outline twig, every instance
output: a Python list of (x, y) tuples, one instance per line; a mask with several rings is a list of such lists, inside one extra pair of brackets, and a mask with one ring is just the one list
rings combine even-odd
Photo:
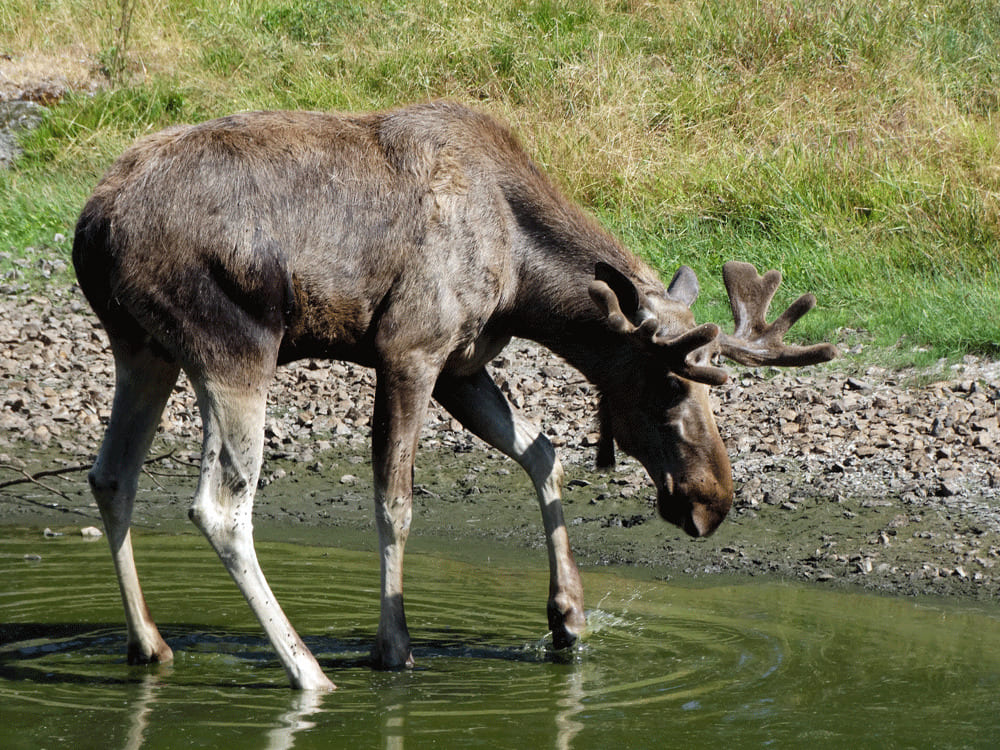
[[(23, 469), (10, 464), (0, 464), (0, 469), (6, 469), (21, 474), (22, 478), (0, 482), (0, 489), (19, 484), (30, 483), (35, 484), (63, 497), (68, 500), (73, 499), (62, 492), (39, 481), (42, 477), (55, 476), (70, 473), (89, 470), (93, 464), (81, 464), (55, 469), (42, 470), (32, 474)], [(143, 465), (154, 463), (171, 457), (175, 451), (171, 450), (166, 453), (144, 460)]]
[[(0, 484), (0, 488), (23, 483), (31, 483), (36, 485), (63, 498), (68, 501), (72, 501), (71, 497), (65, 493), (40, 481), (37, 476), (29, 474), (28, 472), (8, 464), (0, 465), (0, 466), (17, 472), (23, 475), (24, 479), (12, 480)], [(48, 472), (39, 472), (39, 474), (44, 476), (51, 475), (53, 469)]]
[(163, 486), (153, 473), (149, 471), (144, 468), (143, 473), (161, 490), (165, 489)]
[(10, 464), (0, 464), (0, 469), (7, 469), (21, 474), (26, 478), (5, 481), (0, 483), (0, 488), (28, 482), (35, 482), (42, 477), (53, 476), (86, 470), (90, 468), (91, 464), (69, 466), (58, 469), (52, 469), (40, 471), (33, 474), (28, 474), (25, 470)]

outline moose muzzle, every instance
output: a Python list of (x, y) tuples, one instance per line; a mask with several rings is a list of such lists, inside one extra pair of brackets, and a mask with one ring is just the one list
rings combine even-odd
[(689, 535), (697, 538), (711, 535), (727, 515), (733, 500), (733, 489), (731, 475), (728, 471), (719, 476), (703, 475), (678, 481), (670, 474), (665, 474), (658, 484), (657, 502), (659, 515), (665, 520), (679, 527)]

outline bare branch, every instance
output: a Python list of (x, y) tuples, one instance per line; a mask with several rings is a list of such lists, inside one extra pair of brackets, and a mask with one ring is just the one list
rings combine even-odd
[[(47, 477), (56, 476), (89, 470), (93, 465), (89, 463), (69, 466), (56, 469), (48, 469), (30, 473), (24, 469), (10, 464), (0, 464), (0, 469), (7, 470), (20, 474), (22, 478), (0, 482), (0, 489), (21, 484), (31, 483), (41, 487), (68, 500), (73, 499), (61, 491), (45, 484), (38, 480)], [(164, 460), (173, 456), (174, 450), (145, 460), (144, 466)]]
[(69, 501), (73, 501), (71, 497), (65, 493), (40, 481), (39, 476), (49, 476), (59, 473), (67, 473), (72, 470), (79, 470), (74, 467), (64, 470), (50, 470), (33, 475), (24, 470), (9, 464), (1, 464), (0, 468), (7, 469), (18, 473), (22, 475), (23, 479), (11, 480), (0, 483), (0, 489), (18, 484), (30, 483), (38, 486)]

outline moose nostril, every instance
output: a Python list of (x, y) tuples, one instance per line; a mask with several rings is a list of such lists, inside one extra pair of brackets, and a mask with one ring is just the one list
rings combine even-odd
[(716, 529), (721, 522), (722, 518), (705, 506), (697, 505), (691, 509), (690, 522), (697, 533), (692, 535), (700, 537), (706, 537), (711, 535)]
[(669, 473), (664, 473), (661, 483), (661, 489), (664, 494), (668, 496), (673, 496), (674, 492), (674, 481), (673, 476)]

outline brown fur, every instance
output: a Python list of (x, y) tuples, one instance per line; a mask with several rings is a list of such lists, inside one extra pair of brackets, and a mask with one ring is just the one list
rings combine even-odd
[[(653, 271), (564, 196), (534, 165), (509, 130), (491, 118), (452, 103), (431, 103), (383, 113), (354, 116), (307, 112), (255, 112), (167, 130), (139, 141), (110, 168), (81, 212), (72, 254), (80, 285), (108, 331), (120, 370), (111, 426), (92, 478), (106, 521), (131, 514), (131, 498), (118, 490), (119, 477), (135, 471), (135, 450), (126, 450), (127, 410), (165, 396), (164, 387), (179, 365), (193, 377), (207, 427), (201, 479), (192, 517), (210, 538), (242, 588), (260, 600), (258, 580), (234, 569), (238, 557), (253, 571), (242, 525), (226, 532), (218, 519), (247, 515), (260, 458), (250, 425), (262, 418), (263, 395), (275, 365), (306, 356), (348, 359), (376, 368), (378, 381), (373, 429), (377, 515), (383, 551), (383, 592), (376, 660), (391, 667), (410, 661), (400, 587), (402, 550), (409, 529), (413, 454), (424, 409), (432, 394), (471, 429), (520, 461), (536, 483), (549, 539), (553, 574), (548, 613), (557, 642), (569, 643), (582, 625), (582, 595), (558, 505), (560, 469), (547, 440), (507, 405), (483, 368), (514, 335), (539, 341), (580, 369), (602, 391), (601, 461), (611, 462), (612, 439), (644, 463), (658, 489), (661, 515), (694, 535), (712, 533), (733, 501), (730, 467), (709, 406), (706, 386), (726, 377), (706, 363), (717, 326), (696, 327), (689, 306), (698, 292), (694, 274), (683, 268), (668, 290)], [(284, 656), (291, 680), (300, 686), (324, 682), (315, 668)], [(140, 618), (130, 639), (144, 643), (139, 652), (163, 653), (153, 626)], [(737, 270), (742, 294), (759, 297), (755, 273)], [(153, 362), (159, 378), (147, 397), (132, 381), (142, 378)], [(748, 331), (762, 330), (764, 305), (753, 303)], [(271, 640), (292, 655), (302, 646), (279, 635)], [(728, 336), (726, 355), (739, 359), (742, 343)], [(780, 350), (783, 330), (769, 337), (767, 352)], [(262, 623), (272, 616), (271, 604), (259, 604)]]

